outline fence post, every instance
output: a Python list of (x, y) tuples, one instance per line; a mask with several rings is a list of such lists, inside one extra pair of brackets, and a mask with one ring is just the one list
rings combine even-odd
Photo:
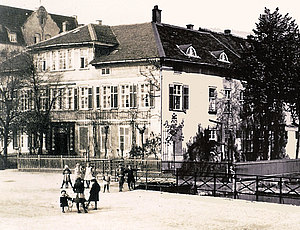
[(195, 170), (194, 177), (194, 195), (198, 194), (197, 193), (197, 174)]
[(179, 189), (178, 191), (179, 187), (179, 179), (178, 170), (176, 169), (175, 168), (176, 172), (175, 170), (176, 180), (176, 193), (178, 193)]
[(282, 177), (280, 177), (280, 183), (279, 181), (280, 185), (279, 183), (280, 192), (279, 201), (281, 205), (282, 203)]
[(146, 183), (145, 188), (147, 191), (148, 187), (148, 183), (147, 185), (148, 181), (148, 170), (146, 166)]
[(238, 198), (237, 197), (237, 189), (235, 188), (237, 188), (236, 184), (237, 186), (236, 180), (237, 182), (237, 176), (235, 172), (233, 178), (234, 178), (233, 187), (234, 199)]
[(61, 168), (64, 168), (63, 156), (61, 154)]
[(41, 162), (40, 155), (38, 155), (38, 162), (39, 172), (41, 169)]
[(258, 184), (259, 180), (257, 175), (256, 178), (256, 186), (255, 191), (256, 197), (256, 201), (258, 201), (258, 186), (259, 182)]
[(102, 160), (102, 163), (103, 167), (102, 165), (103, 171), (103, 175), (105, 175), (105, 160)]
[(216, 194), (216, 173), (214, 173), (213, 176), (214, 180), (214, 184), (213, 195), (215, 198)]

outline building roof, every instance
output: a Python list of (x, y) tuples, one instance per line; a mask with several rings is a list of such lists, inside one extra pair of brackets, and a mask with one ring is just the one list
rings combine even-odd
[[(7, 6), (0, 5), (0, 43), (8, 44), (12, 44), (16, 45), (16, 43), (13, 43), (9, 41), (8, 36), (8, 31), (6, 30), (17, 33), (18, 41), (17, 45), (25, 45), (23, 36), (21, 28), (23, 26), (27, 19), (34, 11), (25, 9), (18, 8)], [(57, 25), (60, 29), (61, 33), (62, 31), (62, 23), (65, 21), (69, 22), (68, 23), (68, 29), (72, 29), (77, 27), (77, 21), (75, 17), (71, 17), (67, 16), (53, 14), (49, 13), (52, 18)]]
[(99, 25), (93, 24), (88, 24), (60, 34), (49, 39), (33, 45), (28, 48), (35, 49), (40, 49), (52, 47), (58, 47), (71, 46), (85, 44), (90, 44), (94, 43), (99, 45), (110, 46), (114, 46), (118, 44), (118, 42), (110, 27), (110, 26)]
[(95, 59), (92, 63), (112, 62), (128, 60), (134, 60), (159, 57), (159, 54), (155, 38), (153, 27), (151, 23), (143, 23), (141, 24), (124, 25), (114, 26), (111, 27), (112, 31), (116, 38), (119, 44), (116, 46), (114, 50), (107, 55), (101, 56)]

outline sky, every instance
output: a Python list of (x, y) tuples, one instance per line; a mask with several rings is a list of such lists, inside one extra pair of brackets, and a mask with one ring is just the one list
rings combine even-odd
[(80, 24), (96, 23), (96, 20), (102, 20), (104, 25), (114, 25), (142, 23), (151, 21), (153, 7), (156, 5), (162, 10), (162, 22), (165, 23), (184, 27), (188, 24), (193, 24), (195, 30), (200, 27), (210, 29), (222, 31), (228, 29), (248, 34), (255, 28), (255, 23), (258, 22), (259, 15), (263, 13), (265, 6), (273, 11), (278, 7), (280, 13), (284, 15), (287, 13), (300, 25), (300, 1), (298, 0), (210, 0), (185, 0), (181, 1), (169, 0), (0, 0), (0, 5), (4, 5), (33, 10), (37, 9), (42, 4), (49, 13), (71, 16), (76, 15)]

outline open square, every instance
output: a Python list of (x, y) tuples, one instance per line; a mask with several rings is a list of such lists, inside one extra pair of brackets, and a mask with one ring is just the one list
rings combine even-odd
[[(128, 192), (127, 183), (123, 192), (118, 192), (117, 182), (113, 182), (110, 193), (103, 193), (103, 186), (101, 181), (100, 200), (97, 211), (90, 208), (87, 214), (78, 214), (74, 205), (71, 212), (62, 213), (59, 206), (60, 188), (62, 177), (61, 173), (25, 172), (20, 172), (16, 170), (2, 170), (0, 174), (0, 185), (1, 189), (0, 204), (0, 229), (6, 230), (63, 229), (168, 229), (240, 229), (260, 229), (281, 229), (298, 229), (300, 225), (300, 207), (296, 206), (238, 200), (191, 195), (176, 194), (137, 190)], [(66, 189), (70, 196), (74, 196), (72, 189)], [(85, 194), (88, 199), (89, 190), (85, 189)]]

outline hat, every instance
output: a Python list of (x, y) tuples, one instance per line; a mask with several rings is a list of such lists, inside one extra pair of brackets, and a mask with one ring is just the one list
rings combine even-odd
[(61, 190), (61, 193), (65, 192), (66, 194), (66, 190)]
[(96, 182), (97, 181), (96, 178), (92, 178), (91, 180), (92, 182)]

